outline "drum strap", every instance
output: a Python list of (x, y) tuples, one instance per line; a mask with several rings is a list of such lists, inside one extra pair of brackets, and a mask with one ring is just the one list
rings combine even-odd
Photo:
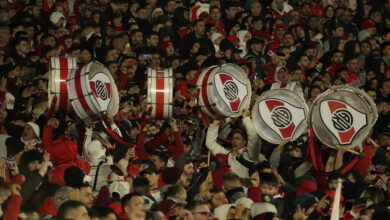
[(360, 159), (359, 157), (355, 157), (347, 166), (340, 171), (343, 175), (353, 168), (359, 161)]
[(314, 146), (314, 131), (312, 127), (310, 127), (309, 138), (309, 146), (311, 154), (312, 160), (313, 165), (315, 170), (318, 170), (318, 166), (317, 164), (315, 151)]
[(101, 166), (104, 162), (105, 161), (100, 161), (98, 165), (96, 170), (95, 175), (93, 186), (92, 191), (95, 191), (96, 189), (97, 182), (98, 178), (99, 171)]
[(123, 145), (127, 145), (126, 146), (130, 144), (124, 141), (116, 134), (110, 129), (108, 128), (106, 124), (102, 118), (103, 117), (99, 117), (101, 122), (103, 125), (107, 133), (118, 143)]
[(47, 124), (47, 123), (53, 114), (57, 100), (57, 96), (54, 96), (51, 103), (48, 113), (46, 117), (45, 124)]
[(207, 118), (207, 117), (202, 110), (199, 110), (201, 116), (203, 121), (208, 128), (210, 125), (210, 123), (208, 119)]

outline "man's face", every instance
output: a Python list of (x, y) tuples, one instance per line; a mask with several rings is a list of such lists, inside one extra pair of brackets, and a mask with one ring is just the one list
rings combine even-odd
[(197, 35), (204, 35), (205, 31), (205, 26), (204, 22), (200, 21), (201, 22), (196, 22), (198, 23), (194, 26), (194, 30)]
[(390, 82), (387, 81), (383, 83), (382, 88), (380, 88), (380, 90), (382, 94), (382, 95), (386, 96), (390, 94)]
[(88, 187), (84, 187), (80, 188), (80, 202), (81, 202), (89, 208), (92, 208), (93, 204), (93, 198), (91, 189), (88, 185)]
[(178, 181), (177, 184), (181, 185), (186, 188), (189, 186), (189, 179), (187, 175), (183, 172)]
[(366, 56), (370, 54), (371, 50), (370, 44), (368, 43), (364, 43), (362, 44), (361, 45), (361, 50), (362, 54)]
[(284, 1), (282, 0), (275, 0), (276, 7), (279, 11), (283, 10), (284, 6)]
[(177, 1), (169, 1), (166, 6), (165, 8), (166, 10), (169, 14), (173, 14), (175, 10), (178, 6), (176, 2)]
[(359, 67), (357, 59), (353, 59), (349, 61), (348, 62), (347, 66), (352, 72), (357, 73), (359, 72)]
[(199, 205), (197, 206), (196, 206), (192, 213), (194, 217), (194, 220), (205, 220), (212, 219), (211, 216), (211, 212), (208, 206), (206, 205)]
[(367, 91), (367, 93), (375, 102), (376, 98), (376, 93), (377, 92), (373, 91), (369, 90), (371, 91)]
[(37, 160), (30, 162), (28, 165), (28, 167), (29, 171), (33, 171), (38, 170), (41, 168), (41, 162), (38, 160)]
[(111, 61), (115, 62), (118, 56), (116, 50), (111, 50), (107, 52), (106, 59), (105, 58), (106, 62), (110, 62)]
[(333, 63), (338, 64), (339, 64), (343, 63), (343, 54), (341, 53), (335, 53), (334, 55), (333, 53), (332, 59), (331, 57)]
[(213, 194), (211, 198), (211, 203), (214, 209), (215, 208), (216, 208), (222, 205), (227, 204), (227, 202), (228, 202), (224, 193), (222, 192), (218, 192), (220, 193)]
[(68, 216), (66, 216), (67, 219), (78, 220), (90, 220), (90, 218), (88, 214), (88, 212), (85, 206), (81, 206), (69, 212)]
[(81, 60), (83, 63), (87, 63), (91, 61), (91, 54), (88, 50), (84, 49), (83, 51), (82, 49), (81, 56)]
[(22, 138), (23, 140), (28, 142), (29, 141), (37, 137), (36, 136), (36, 135), (32, 127), (28, 124), (27, 123), (24, 127), (23, 133), (22, 134)]
[(328, 182), (328, 186), (329, 190), (336, 190), (337, 186), (337, 180), (331, 180), (329, 181)]
[(270, 184), (264, 183), (262, 184), (260, 184), (260, 185), (262, 192), (262, 193), (266, 194), (273, 195), (277, 192), (277, 187), (276, 187)]
[(255, 1), (255, 2), (251, 4), (251, 9), (250, 7), (251, 15), (255, 16), (259, 16), (261, 12), (262, 8), (260, 3), (257, 1)]
[(303, 72), (301, 70), (297, 69), (298, 70), (295, 70), (291, 76), (291, 79), (292, 81), (301, 82), (303, 81)]
[(149, 182), (149, 186), (154, 187), (156, 184), (157, 186), (159, 176), (155, 173), (150, 173), (152, 174), (147, 173), (143, 175), (146, 177), (144, 178), (147, 178)]
[(390, 56), (390, 45), (386, 46), (383, 50), (383, 54), (386, 56)]
[(143, 197), (139, 196), (134, 196), (124, 210), (128, 216), (134, 216), (138, 219), (144, 219), (146, 214), (145, 202), (144, 201)]
[(30, 52), (31, 48), (30, 44), (26, 41), (22, 41), (16, 46), (16, 50), (20, 53), (24, 55), (25, 55)]
[(234, 19), (237, 12), (237, 7), (232, 6), (230, 7), (229, 8), (225, 10), (226, 14), (226, 17), (229, 19)]
[(164, 166), (164, 164), (157, 155), (151, 155), (150, 158), (154, 165), (156, 165), (157, 169), (159, 169)]
[(160, 66), (160, 55), (158, 54), (152, 54), (152, 58), (150, 62), (151, 66), (156, 69)]
[(149, 45), (155, 47), (159, 46), (158, 45), (159, 40), (157, 35), (154, 34), (152, 35), (148, 38)]
[(184, 174), (189, 178), (187, 179), (192, 179), (193, 175), (195, 171), (194, 170), (194, 166), (192, 162), (190, 163), (185, 164), (184, 169)]
[(135, 34), (134, 32), (133, 39), (135, 44), (142, 44), (143, 40), (143, 37), (142, 32), (138, 32), (138, 30)]
[(302, 56), (299, 62), (299, 65), (303, 68), (307, 68), (309, 66), (310, 62), (309, 58), (306, 56)]
[(288, 47), (295, 45), (294, 44), (294, 40), (292, 35), (290, 34), (285, 34), (283, 38), (283, 44)]
[(211, 20), (215, 21), (219, 21), (221, 17), (221, 13), (220, 9), (216, 8), (215, 8), (211, 10), (210, 15)]
[(339, 37), (343, 37), (344, 35), (344, 28), (342, 27), (338, 27), (335, 29), (334, 36)]
[(306, 4), (302, 7), (301, 12), (302, 14), (306, 16), (310, 15), (310, 6), (307, 4)]
[(241, 134), (237, 133), (234, 133), (233, 136), (232, 140), (232, 144), (233, 148), (241, 149), (242, 148), (246, 146), (246, 142), (244, 138), (243, 138)]

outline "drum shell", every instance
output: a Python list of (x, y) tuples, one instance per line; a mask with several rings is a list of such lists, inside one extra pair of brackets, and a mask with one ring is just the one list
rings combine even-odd
[(148, 106), (153, 107), (151, 114), (151, 118), (161, 120), (165, 119), (169, 119), (172, 117), (173, 105), (173, 73), (172, 69), (156, 70), (148, 67), (148, 77), (147, 84), (148, 82), (147, 100)]
[(71, 111), (72, 107), (69, 103), (68, 96), (67, 80), (69, 73), (73, 70), (77, 68), (77, 63), (75, 57), (51, 57), (50, 60), (49, 81), (48, 86), (48, 105), (50, 109), (50, 107), (54, 96), (57, 96), (57, 100), (55, 104), (54, 111), (66, 112)]
[[(316, 136), (322, 143), (331, 148), (337, 148), (337, 146), (342, 146), (352, 148), (360, 144), (365, 140), (374, 124), (377, 119), (377, 110), (372, 99), (364, 91), (348, 86), (334, 86), (329, 89), (317, 97), (313, 102), (310, 109), (309, 117), (310, 125), (313, 129)], [(335, 110), (330, 110), (331, 114), (333, 114), (331, 120), (325, 104), (330, 102), (338, 103), (342, 107)], [(344, 120), (343, 124), (347, 126), (344, 130), (340, 130), (338, 110), (344, 114)], [(347, 136), (348, 132), (349, 130), (351, 134)]]
[(213, 66), (208, 68), (203, 71), (197, 81), (197, 102), (201, 109), (209, 118), (214, 119), (229, 117), (238, 117), (242, 115), (243, 110), (249, 108), (251, 97), (251, 84), (244, 70), (240, 67), (233, 64), (224, 64), (220, 66)]
[(97, 120), (102, 115), (108, 113), (112, 115), (116, 115), (119, 109), (119, 95), (114, 81), (109, 71), (104, 65), (94, 60), (83, 67), (73, 71), (69, 74), (68, 81), (69, 98), (74, 110), (80, 119), (85, 120)]
[[(299, 138), (307, 129), (308, 108), (304, 99), (294, 91), (287, 89), (274, 89), (263, 93), (256, 101), (253, 107), (252, 114), (252, 118), (257, 132), (262, 139), (274, 144), (279, 144), (282, 140), (287, 139), (293, 141)], [(289, 121), (288, 119), (283, 127), (279, 125), (274, 118), (275, 114), (278, 114), (278, 110), (287, 110)], [(274, 102), (277, 104), (268, 104), (268, 102)]]

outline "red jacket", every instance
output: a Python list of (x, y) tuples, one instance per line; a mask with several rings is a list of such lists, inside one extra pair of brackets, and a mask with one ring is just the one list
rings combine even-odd
[(20, 211), (20, 207), (22, 203), (23, 199), (21, 196), (17, 195), (13, 195), (11, 198), (11, 200), (7, 208), (7, 210), (3, 219), (4, 220), (17, 220)]
[(358, 74), (355, 73), (348, 69), (348, 78), (347, 82), (348, 84), (353, 82), (357, 80), (358, 78)]
[(57, 210), (55, 209), (54, 202), (54, 196), (45, 200), (38, 210), (38, 212), (40, 216), (44, 216), (48, 215), (57, 216)]
[(45, 150), (50, 153), (50, 158), (52, 162), (57, 166), (49, 176), (51, 181), (61, 186), (65, 186), (64, 179), (64, 173), (67, 168), (71, 166), (77, 166), (83, 169), (87, 175), (90, 171), (90, 164), (86, 161), (81, 161), (76, 158), (77, 154), (77, 144), (71, 140), (66, 137), (65, 135), (61, 135), (56, 141), (52, 141), (52, 135), (53, 127), (49, 125), (45, 125), (43, 129), (42, 143)]

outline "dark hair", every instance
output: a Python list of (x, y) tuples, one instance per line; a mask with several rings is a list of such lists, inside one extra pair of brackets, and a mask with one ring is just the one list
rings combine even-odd
[(84, 183), (84, 179), (85, 175), (84, 171), (79, 167), (75, 166), (70, 166), (72, 167), (67, 168), (64, 173), (64, 181), (66, 186), (69, 186), (75, 188), (79, 188), (83, 187)]
[(123, 197), (121, 201), (122, 209), (124, 212), (124, 208), (129, 204), (133, 197), (137, 197), (137, 196), (141, 197), (143, 196), (139, 193), (135, 192), (128, 194)]
[(205, 205), (209, 204), (205, 201), (199, 200), (194, 200), (190, 202), (186, 207), (188, 210), (193, 211), (194, 211), (197, 206)]
[(237, 133), (241, 135), (245, 141), (249, 140), (247, 139), (247, 135), (245, 131), (243, 129), (237, 128), (232, 131), (232, 136)]
[(134, 192), (136, 192), (142, 194), (147, 194), (149, 190), (149, 181), (146, 177), (142, 176), (138, 176), (140, 177), (136, 177), (133, 182), (133, 188)]
[(85, 205), (79, 201), (78, 201), (71, 200), (64, 203), (59, 207), (56, 219), (59, 220), (66, 220), (67, 218), (66, 219), (67, 214), (75, 209), (80, 208), (78, 207), (84, 206), (85, 208)]
[(103, 218), (107, 217), (110, 214), (114, 214), (117, 218), (117, 215), (114, 210), (108, 207), (104, 206), (94, 206), (92, 209), (95, 211), (97, 215), (100, 219)]
[(261, 173), (260, 176), (260, 184), (268, 184), (273, 186), (276, 187), (278, 186), (278, 181), (276, 177), (273, 173)]

